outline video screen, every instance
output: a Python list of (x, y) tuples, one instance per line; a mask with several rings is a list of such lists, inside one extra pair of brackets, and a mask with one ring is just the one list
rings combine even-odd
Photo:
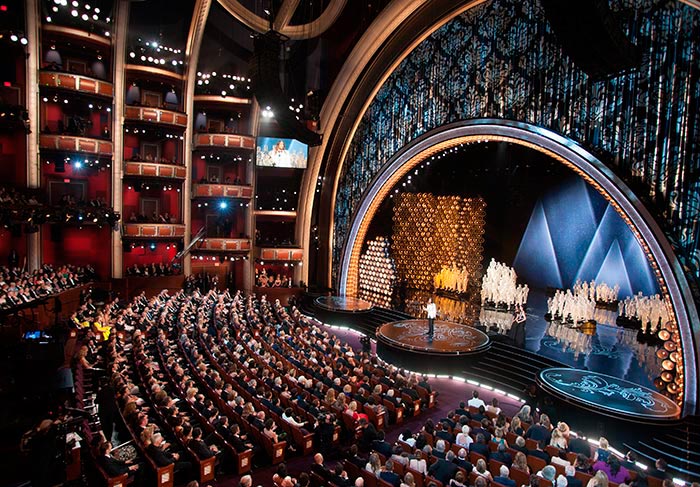
[(257, 166), (268, 167), (305, 169), (307, 167), (308, 151), (308, 146), (297, 140), (293, 139), (266, 137), (258, 137), (257, 141), (256, 162)]

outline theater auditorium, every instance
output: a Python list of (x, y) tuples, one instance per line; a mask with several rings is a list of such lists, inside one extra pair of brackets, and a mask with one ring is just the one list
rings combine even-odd
[(0, 484), (9, 486), (298, 487), (700, 487), (700, 467), (700, 0), (0, 0)]

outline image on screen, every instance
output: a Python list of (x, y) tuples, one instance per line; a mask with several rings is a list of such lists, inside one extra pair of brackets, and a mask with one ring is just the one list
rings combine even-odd
[(305, 169), (307, 165), (308, 151), (308, 146), (296, 140), (292, 139), (269, 137), (258, 137), (257, 142), (256, 160), (258, 166), (265, 167), (292, 168), (301, 169)]

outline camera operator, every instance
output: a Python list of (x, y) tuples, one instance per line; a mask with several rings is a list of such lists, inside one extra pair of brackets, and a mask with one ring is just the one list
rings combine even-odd
[(23, 435), (20, 450), (28, 454), (32, 476), (32, 486), (41, 487), (54, 485), (57, 478), (63, 479), (64, 472), (60, 469), (64, 458), (65, 444), (65, 434), (60, 432), (66, 428), (62, 420), (45, 419)]

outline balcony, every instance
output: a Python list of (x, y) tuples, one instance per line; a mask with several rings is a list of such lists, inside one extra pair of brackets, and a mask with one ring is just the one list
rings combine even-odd
[(39, 78), (41, 86), (73, 91), (86, 94), (109, 98), (113, 98), (113, 84), (103, 80), (77, 74), (61, 72), (47, 71), (41, 71)]
[(256, 253), (258, 258), (263, 261), (297, 262), (303, 260), (303, 250), (300, 248), (281, 248), (259, 247)]
[(90, 154), (100, 156), (112, 156), (112, 142), (108, 140), (77, 136), (59, 135), (54, 135), (42, 134), (40, 137), (40, 149), (45, 150), (51, 150), (67, 152)]
[(153, 223), (126, 223), (124, 226), (124, 238), (183, 238), (185, 234), (185, 224)]
[(163, 125), (175, 126), (183, 128), (187, 127), (187, 114), (159, 108), (134, 106), (127, 106), (125, 109), (125, 121), (153, 123)]
[(206, 237), (201, 243), (197, 245), (197, 251), (222, 252), (230, 252), (234, 251), (243, 252), (248, 252), (251, 248), (251, 243), (249, 238), (212, 238)]
[(150, 177), (184, 179), (186, 178), (186, 168), (182, 166), (167, 164), (148, 162), (135, 161), (125, 162), (124, 175), (125, 176)]
[(193, 192), (192, 196), (195, 198), (205, 198), (216, 197), (233, 198), (248, 199), (252, 198), (253, 192), (252, 187), (248, 186), (221, 184), (195, 184), (193, 187)]
[(195, 135), (195, 148), (199, 149), (216, 148), (246, 149), (253, 150), (255, 149), (255, 138), (251, 136), (228, 134), (216, 134), (200, 133)]
[(165, 81), (171, 83), (179, 83), (185, 81), (185, 76), (176, 72), (156, 67), (144, 65), (130, 64), (126, 64), (125, 69), (127, 72), (135, 77), (140, 77), (150, 79), (155, 79)]

